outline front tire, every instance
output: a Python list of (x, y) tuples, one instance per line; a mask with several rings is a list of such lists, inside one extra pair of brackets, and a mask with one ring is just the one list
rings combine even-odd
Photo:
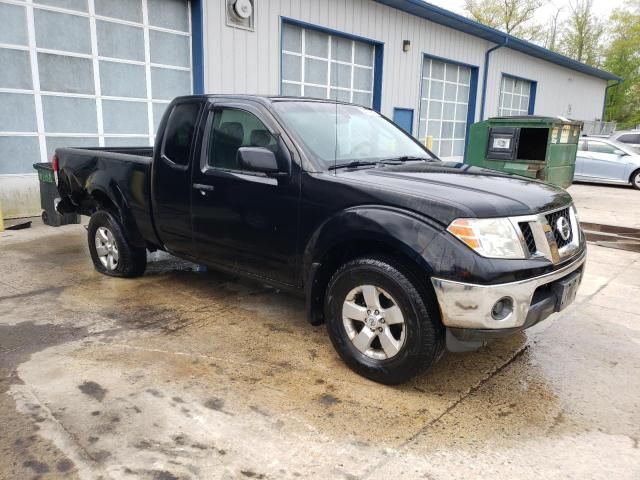
[(340, 268), (331, 279), (327, 290), (325, 308), (328, 333), (335, 349), (348, 366), (356, 372), (374, 381), (389, 385), (400, 384), (435, 364), (443, 354), (445, 348), (444, 329), (440, 321), (436, 301), (432, 292), (400, 262), (384, 257), (371, 257), (352, 260)]
[(118, 219), (111, 213), (101, 209), (92, 215), (88, 227), (88, 243), (91, 256), (95, 269), (99, 272), (110, 276), (132, 278), (142, 275), (146, 268), (146, 249), (132, 246), (128, 241), (124, 233), (124, 228)]
[(635, 171), (631, 176), (630, 182), (631, 180), (631, 185), (636, 189), (640, 190), (640, 170)]

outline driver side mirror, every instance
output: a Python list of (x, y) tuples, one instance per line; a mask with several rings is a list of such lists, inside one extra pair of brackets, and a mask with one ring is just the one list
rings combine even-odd
[(263, 173), (271, 177), (283, 177), (289, 174), (280, 170), (276, 156), (271, 150), (263, 147), (242, 147), (237, 150), (237, 163), (241, 169), (253, 172)]

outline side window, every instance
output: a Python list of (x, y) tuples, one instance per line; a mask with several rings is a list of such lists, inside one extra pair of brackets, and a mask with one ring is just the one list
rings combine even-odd
[(589, 141), (589, 151), (596, 153), (613, 154), (616, 149), (612, 146), (603, 142), (593, 141)]
[(624, 143), (628, 143), (635, 144), (640, 143), (640, 134), (624, 134), (626, 135), (621, 135), (617, 140)]
[(180, 165), (187, 165), (189, 161), (189, 156), (197, 119), (200, 108), (200, 104), (196, 103), (185, 103), (176, 105), (169, 116), (162, 153), (174, 163)]
[(584, 140), (580, 140), (578, 146), (578, 151), (586, 151), (587, 149), (587, 142)]
[(264, 124), (254, 115), (248, 112), (237, 109), (223, 108), (216, 111), (213, 124), (213, 132), (210, 136), (208, 150), (208, 164), (213, 167), (226, 169), (241, 170), (236, 159), (237, 152), (240, 147), (264, 147), (276, 153), (277, 147), (277, 139), (272, 135)]

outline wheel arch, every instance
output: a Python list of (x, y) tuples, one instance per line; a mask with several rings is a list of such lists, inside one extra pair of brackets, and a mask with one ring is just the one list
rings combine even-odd
[(97, 172), (97, 174), (88, 178), (86, 190), (88, 192), (87, 207), (92, 213), (100, 209), (104, 209), (110, 211), (122, 224), (124, 228), (124, 232), (129, 242), (138, 247), (145, 247), (146, 243), (143, 238), (137, 225), (124, 194), (122, 193), (117, 184), (108, 177)]
[(332, 276), (339, 267), (350, 260), (367, 255), (383, 255), (393, 259), (412, 272), (416, 278), (425, 280), (422, 284), (428, 289), (433, 289), (427, 279), (433, 275), (436, 259), (431, 257), (428, 247), (440, 233), (441, 229), (433, 222), (420, 216), (394, 208), (380, 207), (358, 207), (343, 211), (324, 222), (316, 231), (307, 244), (303, 257), (303, 280), (307, 305), (307, 320), (314, 325), (324, 323), (324, 300), (327, 286)]

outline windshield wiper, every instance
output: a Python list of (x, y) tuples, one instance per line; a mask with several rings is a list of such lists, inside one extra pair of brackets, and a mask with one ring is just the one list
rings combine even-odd
[(365, 166), (374, 166), (378, 164), (380, 162), (374, 161), (353, 161), (351, 162), (342, 164), (338, 164), (328, 167), (328, 170), (333, 170), (347, 168), (355, 168)]
[(379, 163), (389, 164), (409, 162), (412, 161), (433, 161), (432, 158), (421, 157), (415, 156), (401, 156), (399, 157), (395, 157), (382, 160)]

